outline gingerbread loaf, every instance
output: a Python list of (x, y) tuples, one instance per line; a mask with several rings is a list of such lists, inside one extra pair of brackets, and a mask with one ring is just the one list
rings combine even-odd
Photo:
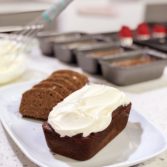
[(88, 78), (84, 75), (70, 70), (61, 70), (51, 74), (48, 78), (35, 85), (29, 90), (24, 93), (23, 93), (19, 110), (22, 115), (22, 116), (37, 119), (43, 120), (47, 120), (49, 113), (52, 109), (55, 106), (65, 98), (75, 91), (81, 88), (88, 82)]
[[(61, 103), (53, 109), (49, 115), (48, 121), (43, 124), (43, 129), (45, 136), (47, 144), (51, 151), (58, 154), (77, 160), (82, 161), (90, 159), (92, 157), (111, 141), (126, 127), (128, 120), (131, 107), (131, 103), (127, 97), (121, 92), (120, 92), (115, 89), (111, 90), (106, 86), (98, 86), (90, 85), (90, 86), (86, 86), (77, 92), (74, 93), (68, 97)], [(87, 89), (86, 87), (91, 87)], [(79, 95), (79, 91), (81, 92)], [(80, 96), (82, 93), (82, 97)]]

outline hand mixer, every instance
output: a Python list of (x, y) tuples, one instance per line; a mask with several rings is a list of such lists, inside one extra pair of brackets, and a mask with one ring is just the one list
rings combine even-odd
[[(50, 8), (45, 11), (38, 17), (33, 21), (31, 23), (24, 27), (22, 31), (18, 33), (7, 35), (5, 38), (5, 40), (12, 41), (13, 43), (12, 45), (8, 45), (4, 51), (0, 56), (6, 56), (6, 59), (8, 59), (8, 61), (0, 61), (0, 65), (2, 65), (6, 66), (13, 63), (19, 55), (20, 51), (22, 51), (26, 49), (29, 44), (31, 39), (36, 35), (38, 31), (39, 31), (46, 26), (45, 25), (54, 20), (73, 0), (56, 0), (56, 1)], [(10, 53), (16, 53), (12, 56), (10, 54)], [(10, 56), (7, 57), (7, 55), (10, 55)], [(5, 60), (5, 57), (2, 59)], [(2, 47), (1, 49), (3, 49)]]

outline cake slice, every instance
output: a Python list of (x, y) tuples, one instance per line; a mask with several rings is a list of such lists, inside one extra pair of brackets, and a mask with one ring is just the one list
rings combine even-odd
[[(66, 75), (65, 77), (63, 73), (58, 74), (54, 76), (50, 76), (46, 79), (35, 85), (29, 90), (24, 93), (23, 94), (19, 110), (22, 115), (22, 116), (36, 119), (47, 120), (50, 112), (54, 106), (55, 106), (65, 98), (72, 93), (77, 90), (84, 86), (87, 82), (82, 82), (82, 87), (81, 85), (77, 85), (78, 83), (73, 81), (71, 74), (71, 69), (68, 74), (68, 70), (64, 70), (66, 71)], [(84, 75), (74, 72), (76, 74), (82, 78), (82, 76), (85, 77)]]
[(56, 91), (63, 96), (63, 99), (68, 96), (68, 95), (72, 93), (72, 90), (71, 90), (67, 88), (63, 85), (57, 82), (48, 81), (44, 81), (34, 86), (33, 88), (47, 88), (51, 90), (55, 90)]
[(69, 74), (61, 74), (57, 73), (53, 75), (53, 73), (50, 78), (53, 78), (51, 79), (56, 78), (62, 78), (69, 81), (70, 82), (70, 86), (71, 84), (74, 88), (74, 90), (78, 90), (80, 88), (84, 85), (86, 84), (83, 82), (78, 78), (76, 78), (76, 77)]
[(74, 159), (82, 161), (90, 159), (92, 157), (111, 141), (126, 127), (128, 120), (131, 107), (131, 103), (124, 93), (114, 88), (108, 86), (100, 85), (93, 85), (88, 85), (77, 91), (72, 94), (66, 98), (55, 107), (53, 109), (49, 114), (48, 121), (43, 124), (43, 129), (48, 147), (55, 153)]
[(59, 74), (64, 75), (65, 74), (69, 75), (73, 78), (75, 78), (79, 80), (81, 82), (82, 86), (86, 84), (88, 82), (88, 78), (84, 75), (80, 75), (80, 73), (70, 70), (58, 70), (60, 71), (55, 71), (57, 72), (52, 73), (52, 76)]
[(62, 76), (61, 77), (59, 76), (57, 77), (50, 77), (46, 80), (49, 81), (50, 81), (64, 85), (64, 86), (73, 92), (74, 91), (79, 89), (81, 87), (79, 87), (75, 85), (74, 86), (74, 82), (73, 84), (69, 79)]
[(48, 88), (34, 88), (32, 89), (27, 91), (23, 94), (21, 103), (20, 107), (20, 111), (23, 116), (26, 117), (34, 118), (42, 120), (47, 120), (49, 112), (51, 111), (53, 107), (61, 101), (63, 100), (63, 96), (56, 91)]

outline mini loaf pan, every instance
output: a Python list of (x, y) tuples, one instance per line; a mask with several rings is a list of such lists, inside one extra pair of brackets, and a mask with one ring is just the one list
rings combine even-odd
[(63, 33), (59, 34), (55, 32), (42, 32), (38, 34), (37, 37), (39, 41), (40, 48), (43, 54), (50, 57), (54, 57), (56, 56), (54, 52), (54, 47), (55, 43), (62, 43), (76, 40), (82, 38), (84, 36), (86, 36), (86, 33), (78, 32)]
[(90, 37), (83, 37), (83, 38), (73, 41), (63, 43), (59, 44), (55, 44), (54, 47), (54, 51), (58, 59), (63, 62), (68, 63), (77, 63), (76, 54), (76, 50), (80, 48), (81, 50), (81, 48), (85, 48), (96, 45), (103, 42), (106, 42), (101, 39), (98, 39)]
[(99, 33), (91, 34), (92, 36), (102, 38), (107, 41), (109, 42), (113, 41), (114, 42), (118, 42), (120, 40), (119, 37), (118, 32), (105, 32), (103, 33)]
[[(161, 38), (157, 39), (159, 38), (153, 38), (155, 39), (143, 40), (145, 41), (138, 40), (134, 40), (134, 44), (135, 42), (137, 45), (141, 45), (142, 46), (147, 47), (161, 51), (167, 53), (167, 38), (163, 38), (159, 39)], [(167, 58), (167, 55), (166, 56)]]
[[(79, 65), (84, 71), (89, 73), (92, 74), (101, 74), (101, 67), (99, 63), (99, 60), (104, 58), (107, 57), (112, 57), (119, 56), (122, 52), (131, 51), (137, 48), (129, 47), (123, 47), (118, 43), (114, 44), (110, 43), (111, 44), (102, 45), (97, 48), (95, 48), (87, 50), (78, 50), (76, 56), (77, 54), (77, 61)], [(105, 55), (101, 56), (99, 56), (95, 55), (99, 52), (104, 52)], [(109, 52), (107, 51), (111, 51), (111, 53)], [(113, 53), (114, 52), (116, 53)]]
[[(136, 51), (124, 53), (121, 57), (113, 58), (106, 58), (102, 60), (100, 60), (100, 62), (102, 69), (102, 73), (105, 79), (109, 80), (110, 81), (114, 84), (121, 86), (124, 86), (142, 82), (151, 80), (159, 78), (163, 73), (164, 69), (167, 64), (167, 60), (156, 52), (147, 50), (139, 50), (141, 51)], [(133, 61), (134, 63), (134, 59), (136, 64), (134, 65), (129, 65), (129, 61)], [(137, 62), (139, 61), (143, 61), (141, 63)], [(121, 64), (123, 61), (124, 65)]]

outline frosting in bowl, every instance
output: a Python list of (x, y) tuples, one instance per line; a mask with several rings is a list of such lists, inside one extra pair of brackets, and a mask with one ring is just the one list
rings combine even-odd
[(0, 39), (0, 84), (4, 84), (13, 80), (17, 78), (23, 74), (26, 69), (26, 57), (24, 52), (23, 51), (23, 46), (16, 43), (16, 42), (8, 40), (2, 39)]
[(127, 106), (130, 102), (129, 98), (122, 92), (112, 87), (107, 86), (103, 85), (92, 84), (90, 85), (86, 85), (86, 86), (70, 95), (57, 105), (53, 109), (50, 113), (48, 118), (48, 122), (55, 131), (56, 132), (62, 137), (68, 136), (71, 137), (82, 133), (84, 138), (88, 136), (92, 133), (96, 133), (105, 130), (110, 124), (112, 120), (112, 112), (120, 106)]

